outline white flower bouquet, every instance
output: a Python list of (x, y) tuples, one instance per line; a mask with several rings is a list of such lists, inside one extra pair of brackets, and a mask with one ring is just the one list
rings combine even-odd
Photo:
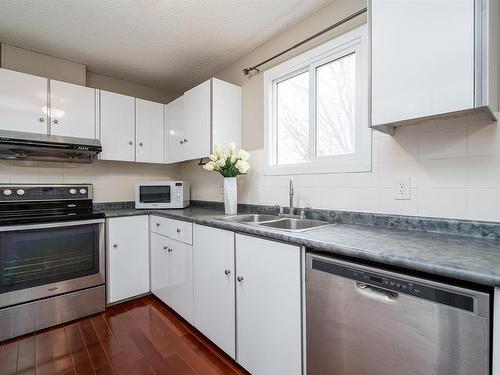
[(230, 143), (227, 149), (227, 153), (217, 144), (214, 149), (214, 153), (209, 156), (210, 161), (202, 167), (209, 171), (216, 171), (225, 177), (235, 177), (246, 174), (250, 167), (249, 163), (247, 161), (249, 158), (249, 153), (242, 149), (240, 149), (238, 153), (234, 143)]

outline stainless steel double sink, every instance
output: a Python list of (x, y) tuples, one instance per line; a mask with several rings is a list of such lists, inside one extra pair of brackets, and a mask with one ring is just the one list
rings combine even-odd
[(256, 225), (281, 230), (292, 232), (302, 232), (328, 226), (334, 224), (324, 221), (301, 218), (285, 217), (276, 215), (262, 214), (242, 214), (240, 215), (227, 216), (222, 219), (224, 220), (243, 224)]

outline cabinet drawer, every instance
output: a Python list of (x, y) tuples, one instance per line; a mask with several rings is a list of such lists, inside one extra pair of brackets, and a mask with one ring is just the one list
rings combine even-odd
[(192, 244), (192, 223), (176, 220), (162, 217), (154, 216), (150, 216), (150, 230), (155, 233), (166, 236), (172, 239), (188, 244)]

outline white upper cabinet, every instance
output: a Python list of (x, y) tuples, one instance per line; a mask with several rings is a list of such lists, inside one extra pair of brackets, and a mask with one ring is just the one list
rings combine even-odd
[[(214, 145), (219, 144), (226, 147), (229, 142), (233, 142), (240, 147), (241, 117), (241, 87), (213, 78), (184, 93), (182, 101), (183, 111), (182, 122), (178, 111), (181, 106), (179, 102), (171, 106), (167, 104), (167, 121), (168, 137), (172, 137), (168, 143), (167, 150), (167, 162), (173, 162), (196, 159), (206, 157), (212, 152)], [(175, 130), (179, 131), (173, 137), (171, 135)], [(169, 114), (172, 110), (173, 114)]]
[(103, 149), (100, 155), (100, 159), (105, 160), (135, 161), (135, 98), (123, 95), (105, 91), (100, 91), (100, 139)]
[(140, 162), (163, 163), (164, 159), (164, 106), (163, 104), (140, 99), (136, 99), (136, 107), (135, 111), (136, 121), (136, 161)]
[(1, 122), (0, 129), (5, 130), (47, 134), (48, 109), (47, 102), (48, 88), (47, 90), (48, 79), (5, 69), (0, 69), (0, 112)]
[(96, 90), (91, 88), (54, 80), (50, 80), (50, 106), (51, 122), (50, 127), (52, 135), (67, 136), (85, 138), (96, 138)]
[(225, 147), (231, 142), (235, 143), (237, 148), (241, 147), (241, 89), (240, 87), (218, 79), (212, 78), (212, 139), (211, 152), (215, 144)]
[(184, 120), (184, 95), (165, 105), (166, 131), (166, 162), (173, 163), (185, 160), (183, 155), (184, 149), (184, 144), (183, 140), (185, 139)]
[(490, 66), (495, 56), (488, 52), (489, 38), (497, 38), (488, 20), (490, 12), (489, 8), (496, 1), (480, 0), (467, 0), (453, 1), (431, 0), (426, 1), (416, 0), (399, 1), (391, 0), (373, 0), (369, 1), (371, 33), (371, 125), (375, 127), (402, 125), (451, 113), (463, 112), (487, 106), (490, 113), (497, 108), (496, 89), (497, 83), (490, 87), (489, 78), (496, 67)]
[(211, 152), (211, 81), (209, 80), (195, 87), (184, 93), (184, 116), (185, 138), (179, 142), (184, 145), (184, 156), (185, 160), (195, 159), (208, 156)]

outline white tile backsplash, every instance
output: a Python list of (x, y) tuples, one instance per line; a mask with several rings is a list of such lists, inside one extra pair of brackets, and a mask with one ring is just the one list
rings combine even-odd
[(421, 160), (465, 157), (467, 153), (467, 128), (463, 127), (464, 128), (454, 128), (436, 131), (431, 131), (424, 133), (418, 135), (418, 158)]
[[(394, 137), (378, 132), (373, 133), (372, 172), (305, 175), (294, 176), (296, 206), (311, 206), (316, 208), (455, 218), (478, 220), (500, 221), (500, 128), (494, 123), (461, 118), (435, 121), (424, 125), (416, 125), (398, 128)], [(169, 165), (99, 161), (89, 164), (80, 164), (10, 161), (0, 160), (0, 182), (35, 183), (79, 183), (86, 182), (94, 184), (96, 202), (134, 200), (133, 187), (136, 181), (148, 180), (181, 179), (190, 181), (192, 186), (192, 199), (223, 201), (222, 177), (204, 170), (195, 161)], [(288, 206), (288, 176), (264, 176), (265, 156), (264, 150), (251, 151), (251, 169), (248, 175), (239, 177), (238, 201), (244, 203)], [(393, 184), (396, 178), (411, 178), (411, 200), (394, 200)]]
[[(368, 173), (343, 173), (294, 176), (296, 198), (294, 203), (298, 206), (310, 206), (318, 208), (385, 213), (390, 214), (413, 215), (479, 220), (500, 221), (500, 129), (497, 124), (471, 117), (432, 121), (423, 125), (415, 125), (398, 128), (395, 137), (374, 131), (372, 152), (373, 171)], [(265, 163), (264, 150), (251, 151), (251, 170), (248, 176), (239, 177), (239, 183), (245, 186), (239, 190), (239, 201), (247, 203), (288, 205), (288, 176), (264, 176)], [(182, 178), (193, 182), (196, 199), (222, 201), (222, 177), (205, 172), (195, 163), (184, 163), (180, 171)], [(394, 200), (393, 184), (396, 178), (411, 178), (411, 200)]]
[(442, 217), (462, 219), (468, 218), (466, 201), (467, 193), (465, 189), (420, 189), (418, 192), (418, 216), (435, 217)]
[(452, 159), (424, 160), (419, 162), (418, 171), (418, 179), (419, 187), (426, 188), (465, 188), (467, 179), (466, 167), (467, 161), (465, 158), (459, 159), (454, 158)]

